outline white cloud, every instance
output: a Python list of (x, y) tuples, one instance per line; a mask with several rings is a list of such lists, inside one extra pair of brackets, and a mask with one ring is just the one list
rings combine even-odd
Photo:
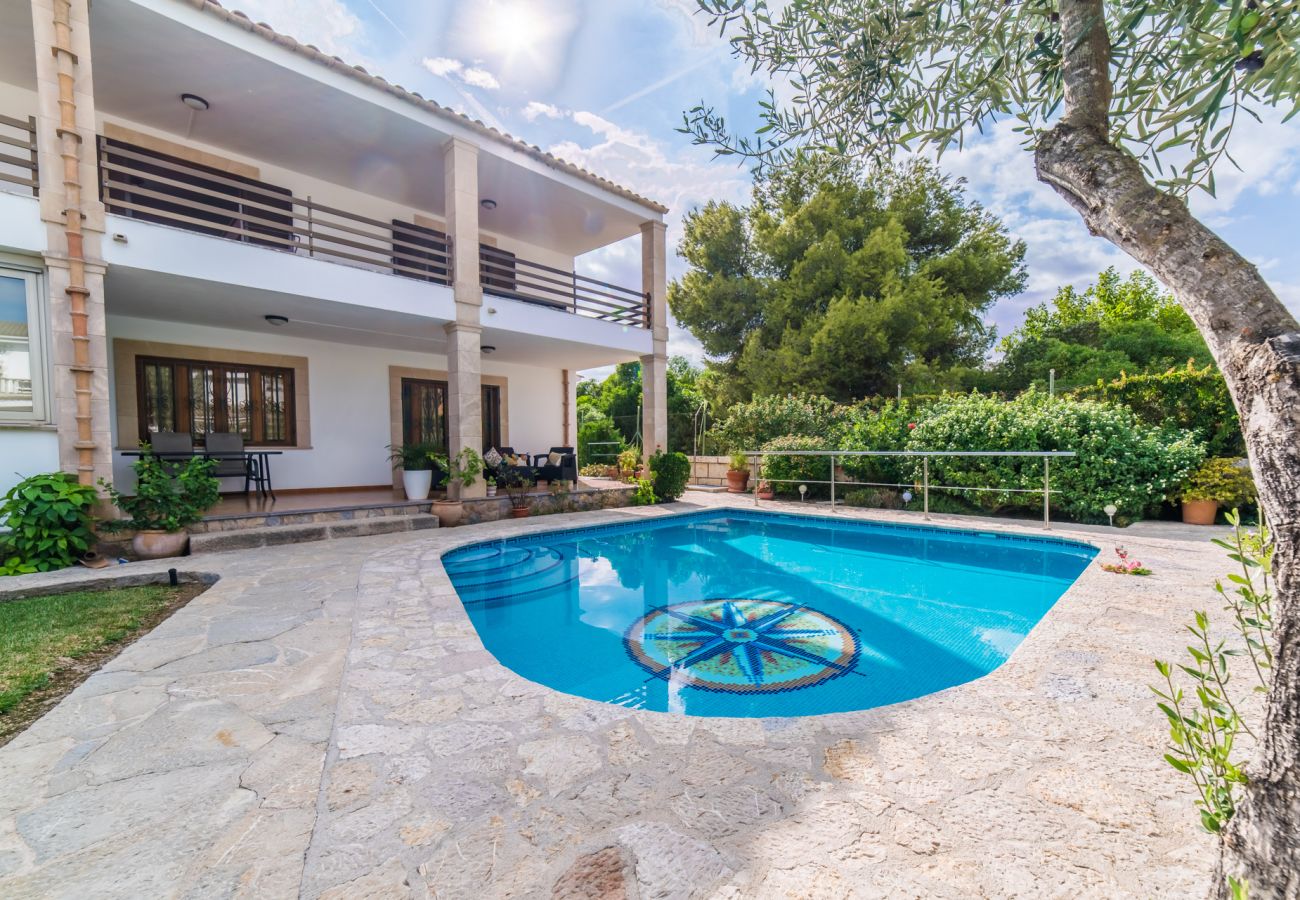
[(554, 119), (561, 118), (564, 114), (557, 106), (537, 101), (531, 101), (521, 110), (521, 114), (528, 122), (534, 122), (540, 117)]
[(496, 90), (500, 88), (500, 83), (492, 74), (483, 68), (475, 67), (467, 67), (461, 74), (462, 80), (469, 85), (489, 90)]
[(470, 86), (490, 90), (500, 89), (500, 83), (492, 73), (482, 67), (468, 66), (460, 60), (446, 57), (426, 57), (421, 61), (425, 68), (434, 75), (450, 80), (455, 79)]
[(279, 32), (289, 35), (301, 42), (314, 45), (324, 52), (357, 63), (363, 62), (354, 49), (363, 29), (362, 21), (350, 11), (342, 0), (240, 0), (233, 5), (255, 22), (264, 22)]
[(424, 67), (433, 74), (442, 77), (448, 77), (463, 70), (464, 66), (462, 62), (458, 60), (444, 57), (427, 57), (422, 60)]

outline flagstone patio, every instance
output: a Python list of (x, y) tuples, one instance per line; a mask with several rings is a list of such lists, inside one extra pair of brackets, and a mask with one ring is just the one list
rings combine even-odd
[[(8, 897), (657, 897), (1182, 897), (1203, 892), (1214, 844), (1198, 827), (1186, 788), (1159, 758), (1164, 731), (1147, 690), (1152, 656), (1176, 654), (1190, 608), (1209, 603), (1208, 585), (1221, 564), (1203, 531), (1166, 527), (1128, 529), (1122, 541), (1157, 572), (1151, 579), (1120, 578), (1091, 565), (1003, 667), (983, 679), (928, 697), (872, 711), (799, 719), (697, 719), (625, 709), (563, 695), (517, 677), (484, 651), (437, 558), (459, 543), (539, 529), (671, 514), (671, 506), (618, 510), (191, 557), (183, 568), (220, 577), (213, 587), (105, 667), (0, 753), (0, 895)], [(1058, 530), (1109, 550), (1119, 531)], [(722, 495), (691, 493), (679, 508), (748, 501)], [(85, 575), (67, 571), (23, 580), (52, 586)], [(166, 562), (128, 566), (114, 575), (166, 570)], [(987, 527), (1040, 532), (1032, 525), (984, 522)], [(872, 512), (868, 517), (918, 519), (906, 514)]]

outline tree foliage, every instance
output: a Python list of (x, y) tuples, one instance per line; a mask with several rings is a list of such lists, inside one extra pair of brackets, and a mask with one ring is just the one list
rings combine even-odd
[[(762, 123), (752, 136), (732, 134), (724, 118), (704, 102), (686, 113), (683, 129), (724, 154), (738, 154), (764, 161), (786, 161), (809, 148), (850, 157), (890, 157), (898, 145), (943, 153), (998, 118), (1014, 117), (1030, 145), (1055, 120), (1063, 102), (1062, 41), (1057, 4), (1048, 0), (952, 4), (943, 0), (902, 0), (869, 4), (856, 0), (797, 0), (771, 5), (765, 0), (699, 0), (699, 5), (730, 42), (734, 54), (774, 79), (790, 83), (792, 102), (781, 104), (772, 91), (761, 107)], [(1296, 52), (1300, 34), (1297, 0), (1110, 0), (1103, 5), (1110, 46), (1110, 138), (1133, 154), (1162, 185), (1180, 191), (1197, 185), (1214, 192), (1213, 167), (1228, 154), (1233, 126), (1265, 105), (1293, 107), (1300, 81)]]
[[(576, 390), (579, 427), (579, 463), (584, 465), (594, 461), (611, 463), (621, 447), (588, 448), (590, 441), (620, 441), (626, 446), (639, 446), (641, 435), (642, 380), (640, 362), (620, 363), (611, 374), (599, 381), (591, 379), (581, 381)], [(700, 373), (685, 357), (675, 356), (670, 358), (667, 371), (669, 430), (669, 451), (691, 452), (692, 420), (703, 398), (698, 382)]]
[(1185, 310), (1147, 274), (1137, 271), (1122, 279), (1113, 267), (1101, 273), (1096, 283), (1080, 292), (1069, 286), (1061, 288), (1050, 302), (1028, 309), (1024, 322), (1001, 341), (1002, 358), (994, 370), (994, 384), (1002, 391), (1017, 391), (1033, 385), (1045, 388), (1050, 370), (1055, 369), (1057, 387), (1070, 388), (1118, 379), (1127, 374), (1160, 373), (1192, 362), (1198, 367), (1214, 366), (1208, 348)]
[(883, 392), (901, 380), (928, 379), (957, 367), (978, 365), (994, 339), (981, 316), (995, 300), (1023, 288), (1023, 245), (1012, 241), (998, 220), (966, 199), (961, 185), (923, 164), (861, 172), (827, 168), (817, 159), (805, 158), (761, 181), (748, 207), (715, 202), (687, 215), (679, 251), (691, 269), (669, 288), (668, 303), (675, 317), (701, 341), (715, 371), (725, 373), (729, 388), (723, 402), (802, 389), (842, 400)]

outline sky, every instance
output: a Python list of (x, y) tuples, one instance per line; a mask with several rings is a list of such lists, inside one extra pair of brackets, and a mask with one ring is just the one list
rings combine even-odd
[[(767, 84), (736, 59), (689, 0), (227, 0), (225, 4), (292, 36), (516, 136), (668, 206), (669, 278), (681, 275), (685, 264), (675, 255), (683, 214), (711, 199), (746, 203), (752, 183), (748, 170), (677, 133), (683, 112), (704, 100), (740, 131), (757, 126), (756, 105)], [(999, 123), (960, 152), (945, 154), (939, 168), (966, 181), (967, 194), (1002, 219), (1010, 234), (1026, 242), (1027, 290), (998, 302), (986, 317), (1004, 335), (1018, 324), (1027, 308), (1047, 300), (1063, 285), (1086, 286), (1108, 265), (1127, 272), (1137, 265), (1103, 239), (1090, 236), (1075, 211), (1034, 177), (1032, 158), (1009, 127)], [(1260, 269), (1292, 311), (1300, 312), (1300, 254), (1295, 253), (1296, 204), (1300, 194), (1300, 124), (1250, 124), (1240, 129), (1231, 148), (1243, 171), (1217, 170), (1218, 197), (1196, 194), (1192, 209)], [(579, 259), (578, 270), (617, 283), (639, 285), (640, 239), (634, 238)], [(689, 333), (672, 323), (669, 351), (701, 362), (701, 348)]]

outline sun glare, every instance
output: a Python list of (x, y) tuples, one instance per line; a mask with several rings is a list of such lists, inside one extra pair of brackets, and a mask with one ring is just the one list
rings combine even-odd
[(503, 2), (499, 0), (485, 8), (485, 35), (489, 35), (493, 48), (507, 64), (525, 58), (535, 57), (541, 44), (549, 38), (550, 24), (538, 11), (537, 4), (519, 0), (515, 2)]

